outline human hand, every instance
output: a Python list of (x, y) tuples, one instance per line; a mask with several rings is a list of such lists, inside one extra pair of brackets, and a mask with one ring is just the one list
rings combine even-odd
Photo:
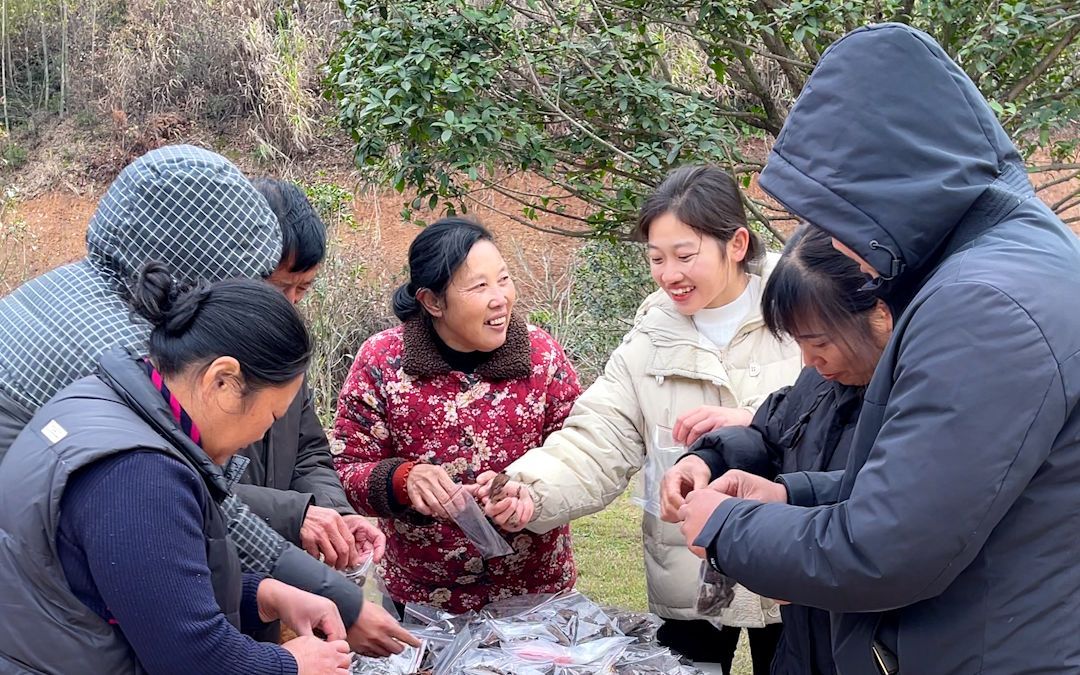
[(444, 506), (461, 486), (454, 482), (442, 467), (437, 465), (420, 463), (415, 465), (410, 472), (406, 484), (407, 493), (413, 508), (422, 515), (445, 519), (450, 517)]
[(747, 426), (753, 421), (753, 414), (746, 409), (715, 406), (700, 406), (684, 413), (678, 417), (672, 429), (672, 436), (678, 442), (686, 446), (690, 445), (704, 434), (719, 428), (729, 426)]
[(786, 488), (783, 484), (740, 470), (730, 470), (709, 484), (708, 489), (734, 497), (769, 503), (786, 503), (788, 497)]
[(665, 472), (660, 485), (660, 501), (661, 511), (660, 516), (663, 521), (673, 523), (679, 522), (678, 511), (685, 502), (686, 497), (691, 491), (706, 488), (712, 476), (709, 467), (701, 458), (694, 455), (688, 455), (679, 460), (672, 468)]
[(347, 634), (336, 605), (330, 600), (293, 587), (276, 580), (267, 578), (261, 581), (257, 590), (257, 602), (260, 619), (265, 622), (279, 620), (301, 636), (312, 636), (317, 629), (330, 640), (343, 640)]
[(325, 642), (312, 636), (301, 636), (280, 645), (291, 653), (297, 664), (297, 675), (349, 675), (351, 663), (348, 643), (342, 640), (330, 641)]
[(312, 556), (318, 558), (320, 554), (325, 562), (336, 569), (341, 570), (356, 566), (361, 558), (352, 532), (341, 515), (332, 509), (316, 506), (309, 506), (300, 530), (301, 546)]
[(348, 643), (355, 652), (369, 656), (384, 657), (403, 651), (403, 643), (417, 648), (421, 641), (403, 628), (384, 608), (373, 602), (365, 601), (355, 622), (348, 630), (347, 637)]
[(385, 534), (374, 524), (364, 517), (357, 515), (347, 515), (342, 517), (352, 534), (352, 538), (361, 560), (371, 557), (375, 563), (380, 562), (385, 551), (386, 539)]
[(525, 528), (535, 515), (535, 501), (528, 486), (516, 481), (507, 480), (505, 474), (488, 471), (478, 475), (474, 494), (482, 500), (485, 514), (499, 527), (508, 532), (516, 532)]
[(679, 508), (677, 518), (681, 522), (680, 529), (691, 552), (701, 558), (705, 557), (706, 550), (693, 544), (704, 528), (712, 514), (719, 505), (732, 497), (720, 492), (706, 488), (692, 491), (687, 496), (684, 504)]

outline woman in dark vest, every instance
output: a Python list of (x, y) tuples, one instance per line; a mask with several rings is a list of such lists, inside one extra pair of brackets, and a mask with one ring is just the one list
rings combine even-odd
[[(766, 284), (761, 309), (768, 327), (775, 335), (791, 335), (800, 346), (806, 366), (795, 383), (772, 394), (758, 410), (750, 427), (721, 428), (703, 436), (662, 480), (662, 516), (673, 523), (689, 489), (703, 487), (729, 469), (747, 470), (767, 477), (804, 471), (843, 470), (867, 385), (893, 328), (892, 315), (885, 303), (864, 289), (867, 279), (854, 262), (833, 248), (830, 236), (815, 228), (806, 227), (795, 234)], [(834, 675), (829, 614), (823, 610), (794, 605), (781, 606), (783, 630), (771, 668), (772, 675)]]
[[(300, 316), (285, 296), (261, 280), (228, 280), (184, 290), (176, 288), (167, 267), (150, 262), (133, 285), (133, 308), (153, 325), (146, 360), (118, 350), (104, 354), (97, 374), (74, 382), (42, 407), (15, 442), (0, 469), (0, 598), (6, 627), (0, 634), (0, 671), (20, 673), (254, 673), (348, 674), (349, 659), (344, 627), (332, 602), (256, 574), (242, 573), (219, 505), (243, 470), (245, 459), (232, 457), (239, 449), (259, 439), (295, 398), (310, 358), (311, 342)], [(280, 646), (256, 642), (244, 634), (279, 619), (302, 636)], [(330, 638), (325, 642), (311, 635), (316, 629)]]

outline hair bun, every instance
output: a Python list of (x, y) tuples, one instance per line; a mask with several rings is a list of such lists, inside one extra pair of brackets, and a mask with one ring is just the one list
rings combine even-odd
[(400, 285), (394, 292), (392, 300), (392, 308), (393, 312), (398, 319), (403, 322), (417, 315), (421, 309), (418, 301), (415, 296), (412, 282)]
[(200, 283), (189, 289), (182, 290), (173, 300), (167, 316), (162, 326), (169, 334), (178, 335), (184, 333), (194, 321), (201, 307), (210, 294), (211, 290), (210, 286), (204, 282)]
[(178, 282), (174, 279), (168, 266), (158, 261), (150, 261), (143, 266), (130, 290), (132, 308), (156, 328), (160, 328), (171, 334), (181, 334), (190, 326), (203, 302), (210, 293), (210, 285), (203, 283), (191, 286)]

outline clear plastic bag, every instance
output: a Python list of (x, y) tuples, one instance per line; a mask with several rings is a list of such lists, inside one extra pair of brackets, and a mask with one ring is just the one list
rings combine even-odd
[(427, 649), (427, 641), (421, 640), (420, 647), (405, 646), (401, 653), (383, 658), (370, 657), (353, 654), (350, 669), (351, 675), (412, 675), (421, 669)]
[(702, 561), (699, 574), (698, 592), (696, 602), (696, 611), (703, 617), (715, 617), (720, 615), (722, 611), (730, 606), (734, 598), (736, 581), (717, 571), (706, 561)]
[(500, 643), (515, 642), (521, 642), (529, 640), (542, 640), (567, 645), (571, 644), (569, 638), (556, 626), (539, 622), (527, 622), (511, 620), (500, 620), (494, 619), (487, 622)]
[(634, 637), (638, 643), (651, 643), (655, 642), (657, 632), (664, 621), (656, 615), (644, 612), (636, 612), (608, 607), (603, 609), (621, 633), (629, 637)]
[(483, 649), (470, 652), (462, 656), (456, 664), (454, 672), (463, 675), (551, 675), (553, 668), (540, 664), (526, 664), (512, 654), (500, 649)]
[(373, 602), (383, 606), (383, 599), (390, 597), (388, 590), (371, 555), (363, 559), (357, 567), (342, 572), (346, 577), (361, 587), (365, 602)]
[(701, 672), (673, 653), (669, 649), (655, 645), (630, 645), (620, 656), (615, 665), (615, 675), (695, 675)]
[(538, 640), (504, 643), (502, 649), (509, 652), (522, 661), (529, 663), (548, 663), (561, 666), (589, 666), (589, 672), (608, 672), (628, 645), (633, 642), (633, 638), (621, 637), (601, 638), (583, 643), (569, 646)]
[(453, 642), (444, 648), (436, 661), (432, 670), (433, 675), (449, 675), (459, 671), (463, 660), (480, 645), (481, 638), (467, 627), (458, 633)]
[(655, 517), (660, 518), (660, 486), (664, 475), (686, 452), (685, 446), (676, 442), (673, 437), (671, 428), (661, 425), (655, 425), (652, 432), (653, 442), (644, 459), (643, 467), (631, 501), (638, 505), (647, 513)]
[(462, 488), (458, 488), (442, 505), (455, 523), (478, 550), (483, 557), (487, 559), (508, 555), (514, 552), (512, 548), (487, 518), (473, 496)]

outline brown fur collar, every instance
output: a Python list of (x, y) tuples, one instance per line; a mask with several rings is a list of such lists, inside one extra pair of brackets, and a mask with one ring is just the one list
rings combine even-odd
[[(476, 369), (476, 374), (486, 379), (503, 380), (527, 378), (532, 371), (531, 342), (527, 325), (515, 314), (511, 314), (505, 343), (492, 353), (491, 358)], [(409, 375), (415, 377), (430, 377), (448, 374), (451, 369), (439, 352), (433, 337), (433, 329), (425, 317), (415, 317), (403, 323), (403, 341), (402, 368)]]

